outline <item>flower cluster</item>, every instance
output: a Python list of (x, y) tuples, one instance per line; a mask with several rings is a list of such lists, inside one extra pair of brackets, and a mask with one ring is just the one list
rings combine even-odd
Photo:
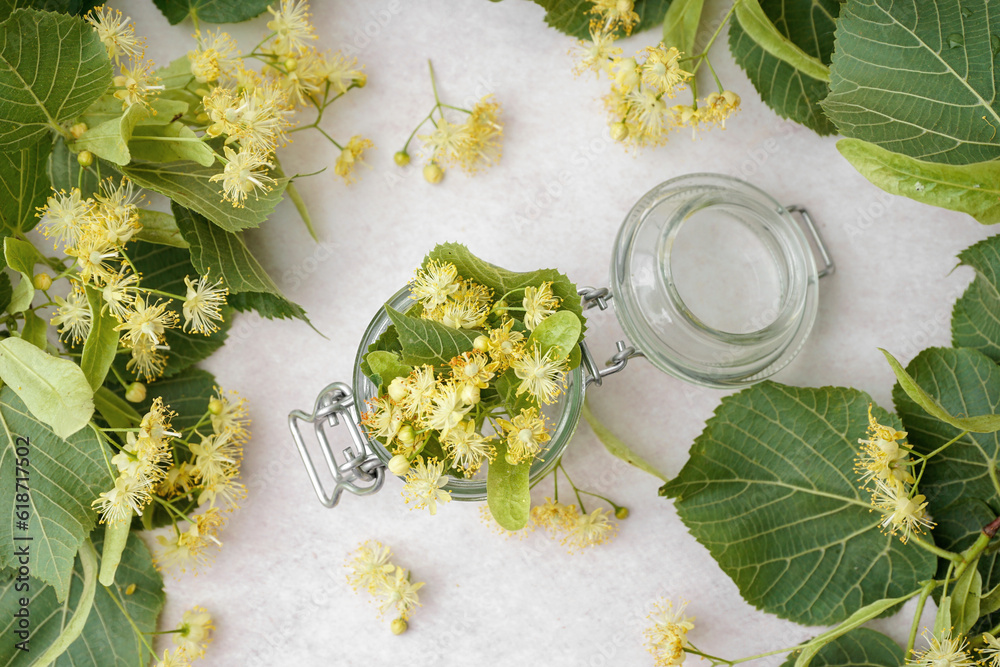
[[(950, 627), (940, 637), (933, 635), (928, 637), (925, 632), (925, 638), (928, 642), (927, 648), (914, 654), (908, 658), (905, 664), (909, 667), (938, 667), (944, 665), (951, 667), (972, 667), (978, 663), (973, 658), (967, 642), (963, 637), (952, 637)], [(983, 650), (984, 664), (996, 663), (997, 649), (992, 644), (988, 644), (987, 648)]]
[(653, 623), (644, 631), (647, 649), (654, 657), (657, 667), (666, 667), (683, 664), (685, 657), (685, 651), (690, 645), (686, 636), (694, 626), (694, 618), (685, 615), (687, 602), (675, 606), (670, 600), (659, 600), (648, 617)]
[(396, 615), (390, 626), (393, 634), (400, 634), (407, 629), (407, 623), (414, 609), (420, 605), (417, 591), (424, 586), (424, 582), (413, 582), (410, 571), (391, 562), (391, 550), (378, 541), (370, 540), (361, 544), (345, 565), (350, 571), (347, 576), (348, 582), (355, 591), (359, 592), (363, 590), (372, 595), (378, 606), (380, 616), (390, 612)]
[(855, 469), (862, 483), (862, 488), (870, 491), (872, 506), (883, 514), (882, 527), (891, 534), (899, 533), (904, 544), (910, 537), (934, 526), (926, 512), (927, 501), (924, 495), (916, 493), (915, 480), (911, 471), (912, 465), (909, 447), (901, 441), (906, 438), (906, 433), (878, 423), (872, 414), (872, 406), (869, 404), (869, 439), (859, 439), (861, 449), (855, 463)]
[(150, 110), (150, 98), (164, 89), (153, 72), (154, 63), (145, 58), (145, 40), (136, 36), (130, 17), (124, 17), (120, 10), (112, 9), (102, 5), (90, 11), (85, 18), (93, 27), (107, 51), (109, 58), (115, 63), (119, 73), (114, 77), (113, 82), (115, 88), (114, 97), (121, 101), (123, 110), (135, 105), (141, 105)]
[[(707, 52), (695, 57), (686, 57), (674, 46), (659, 45), (645, 48), (634, 57), (622, 57), (621, 48), (614, 46), (619, 29), (629, 32), (638, 19), (630, 0), (590, 0), (595, 4), (591, 11), (597, 15), (590, 25), (591, 39), (579, 43), (577, 72), (592, 71), (599, 75), (604, 72), (611, 81), (611, 91), (605, 98), (612, 139), (637, 147), (659, 145), (666, 142), (671, 131), (687, 126), (694, 132), (715, 126), (724, 128), (726, 119), (740, 107), (740, 96), (724, 88), (715, 76), (718, 89), (699, 102), (695, 74), (702, 60), (707, 61)], [(692, 90), (691, 105), (669, 103), (685, 88)]]
[[(166, 367), (168, 347), (164, 332), (179, 325), (180, 319), (171, 299), (180, 300), (184, 330), (209, 335), (218, 329), (216, 322), (221, 322), (228, 292), (220, 280), (207, 275), (185, 278), (186, 292), (183, 296), (142, 286), (140, 277), (126, 251), (126, 246), (142, 229), (139, 206), (141, 199), (130, 180), (109, 178), (101, 181), (100, 190), (92, 197), (84, 198), (78, 188), (53, 193), (39, 212), (43, 233), (54, 240), (75, 263), (67, 276), (71, 286), (67, 296), (52, 296), (57, 308), (51, 323), (59, 327), (60, 339), (76, 344), (86, 338), (95, 315), (90, 308), (99, 300), (101, 313), (108, 312), (119, 322), (120, 345), (131, 351), (127, 369), (146, 381), (159, 377)], [(44, 280), (45, 291), (52, 285), (51, 280)], [(88, 300), (88, 291), (99, 298)]]
[[(442, 103), (438, 95), (433, 67), (429, 67), (435, 102), (430, 112), (413, 131), (402, 149), (396, 153), (394, 158), (399, 167), (410, 163), (409, 145), (419, 130), (429, 122), (434, 128), (428, 132), (418, 136), (422, 144), (422, 153), (426, 161), (423, 171), (424, 178), (431, 183), (438, 183), (443, 179), (445, 167), (458, 167), (469, 174), (475, 174), (479, 169), (495, 165), (501, 157), (503, 125), (500, 119), (501, 107), (492, 95), (483, 96), (470, 110)], [(445, 114), (446, 109), (455, 114), (464, 114), (460, 122), (449, 118)]]
[(208, 645), (212, 640), (212, 633), (215, 628), (210, 614), (203, 607), (194, 607), (183, 614), (181, 622), (177, 628), (170, 633), (176, 646), (173, 650), (165, 650), (161, 659), (157, 661), (156, 667), (188, 667), (193, 660), (202, 658)]
[(612, 512), (604, 508), (598, 508), (589, 513), (581, 512), (575, 504), (564, 504), (547, 497), (546, 502), (531, 509), (531, 517), (533, 525), (544, 530), (550, 537), (557, 538), (572, 552), (578, 551), (605, 543), (613, 537), (617, 529), (617, 524), (611, 520)]

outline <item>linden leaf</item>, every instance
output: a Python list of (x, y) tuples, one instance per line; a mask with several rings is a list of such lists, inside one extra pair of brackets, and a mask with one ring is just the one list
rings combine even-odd
[(810, 663), (815, 667), (897, 667), (905, 662), (904, 651), (895, 641), (883, 634), (867, 628), (857, 628), (830, 641), (804, 659), (805, 651), (798, 656), (793, 652), (780, 667), (804, 667)]
[(429, 364), (436, 366), (445, 366), (453, 357), (472, 350), (474, 341), (481, 332), (458, 329), (453, 329), (435, 321), (409, 316), (399, 312), (387, 305), (386, 311), (398, 334), (402, 347), (402, 362), (411, 365)]
[(258, 16), (266, 10), (269, 4), (276, 4), (271, 0), (154, 0), (154, 3), (172, 25), (179, 23), (189, 16), (196, 17), (200, 21), (208, 23), (235, 23), (245, 21)]
[(7, 236), (18, 231), (24, 232), (33, 228), (38, 221), (37, 208), (43, 206), (51, 192), (51, 186), (47, 171), (48, 158), (52, 148), (52, 143), (49, 137), (44, 136), (32, 145), (19, 151), (0, 151), (0, 225)]
[(976, 270), (976, 278), (956, 302), (953, 310), (951, 326), (953, 346), (975, 349), (985, 354), (995, 361), (1000, 363), (1000, 323), (995, 315), (1000, 312), (1000, 235), (995, 235), (971, 246), (959, 254), (959, 262)]

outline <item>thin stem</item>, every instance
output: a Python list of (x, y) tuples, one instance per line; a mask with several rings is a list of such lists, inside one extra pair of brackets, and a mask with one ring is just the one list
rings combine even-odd
[(442, 104), (439, 98), (438, 92), (436, 86), (436, 82), (434, 70), (433, 66), (429, 58), (428, 60), (428, 65), (430, 74), (430, 78), (433, 92), (435, 100), (437, 106), (441, 106)]
[(409, 144), (413, 139), (419, 129), (429, 120), (431, 120), (433, 114), (437, 107), (435, 106), (430, 112), (414, 129), (409, 136), (402, 150), (406, 152)]
[(585, 514), (586, 512), (584, 504), (580, 495), (580, 491), (579, 490), (560, 461), (557, 465), (559, 469), (561, 469), (573, 489), (579, 505), (581, 514)]
[(153, 499), (169, 510), (178, 517), (193, 524), (197, 522), (186, 514), (175, 508), (171, 502), (164, 499), (159, 496), (153, 496)]
[(128, 389), (131, 383), (127, 382), (122, 376), (119, 370), (112, 364), (110, 367), (112, 373), (124, 389)]
[(919, 624), (925, 605), (927, 599), (936, 586), (936, 582), (932, 580), (924, 584), (920, 592), (914, 617), (912, 622), (904, 657), (908, 657), (912, 652)]
[(622, 508), (611, 500), (606, 497), (599, 494), (584, 490), (581, 490), (582, 493), (598, 498), (605, 501), (613, 507), (616, 511)]
[[(703, 55), (707, 55), (715, 41), (734, 12), (737, 4), (741, 0), (735, 0), (732, 7), (729, 10), (720, 23), (718, 27), (711, 37), (703, 51)], [(698, 62), (692, 70), (692, 80), (704, 59), (703, 60)]]
[(969, 433), (967, 429), (927, 455), (923, 455), (913, 452), (915, 456), (925, 461), (935, 456)]
[(134, 290), (169, 298), (184, 302), (185, 297), (158, 289), (141, 287), (135, 287)]
[(709, 68), (718, 88), (719, 93), (724, 93), (724, 88), (716, 72), (709, 59), (706, 54), (705, 59), (704, 59)]
[(960, 563), (964, 560), (961, 555), (941, 548), (925, 540), (915, 533), (912, 533), (909, 539), (913, 541), (919, 546), (932, 553), (953, 563)]

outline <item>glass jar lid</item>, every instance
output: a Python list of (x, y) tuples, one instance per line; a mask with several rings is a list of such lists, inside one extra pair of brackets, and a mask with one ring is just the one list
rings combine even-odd
[(655, 367), (686, 381), (713, 388), (748, 385), (773, 375), (795, 357), (812, 327), (817, 311), (819, 274), (809, 241), (790, 211), (759, 189), (739, 179), (716, 174), (692, 174), (661, 183), (642, 197), (627, 215), (617, 235), (611, 268), (611, 284), (617, 318), (630, 339)]

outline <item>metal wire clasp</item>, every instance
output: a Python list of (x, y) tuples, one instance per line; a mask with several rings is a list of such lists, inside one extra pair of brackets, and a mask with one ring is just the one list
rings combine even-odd
[(806, 208), (800, 205), (793, 205), (785, 207), (790, 214), (798, 213), (803, 221), (806, 229), (811, 235), (824, 263), (824, 267), (818, 271), (817, 277), (822, 278), (831, 275), (835, 272), (835, 264), (823, 239), (819, 232), (818, 228), (813, 219)]
[[(336, 381), (328, 386), (318, 395), (311, 415), (299, 410), (293, 410), (288, 417), (289, 428), (317, 496), (323, 505), (329, 508), (336, 506), (343, 491), (347, 490), (356, 495), (368, 495), (379, 491), (384, 482), (386, 468), (372, 448), (368, 439), (354, 419), (350, 409), (354, 406), (353, 392), (349, 385)], [(336, 483), (331, 493), (327, 493), (320, 478), (319, 473), (309, 453), (298, 423), (307, 422), (313, 425), (315, 434), (329, 471)], [(343, 463), (338, 462), (327, 437), (326, 426), (334, 427), (341, 423), (345, 423), (353, 444), (342, 451)]]
[[(581, 361), (588, 375), (585, 382), (585, 387), (592, 384), (601, 385), (604, 377), (619, 372), (625, 368), (629, 359), (644, 356), (642, 352), (623, 341), (616, 341), (617, 352), (609, 359), (604, 368), (600, 367), (590, 351), (585, 341), (580, 341)], [(608, 288), (581, 287), (578, 291), (582, 301), (582, 307), (586, 310), (596, 307), (602, 310), (606, 310), (613, 295)]]

